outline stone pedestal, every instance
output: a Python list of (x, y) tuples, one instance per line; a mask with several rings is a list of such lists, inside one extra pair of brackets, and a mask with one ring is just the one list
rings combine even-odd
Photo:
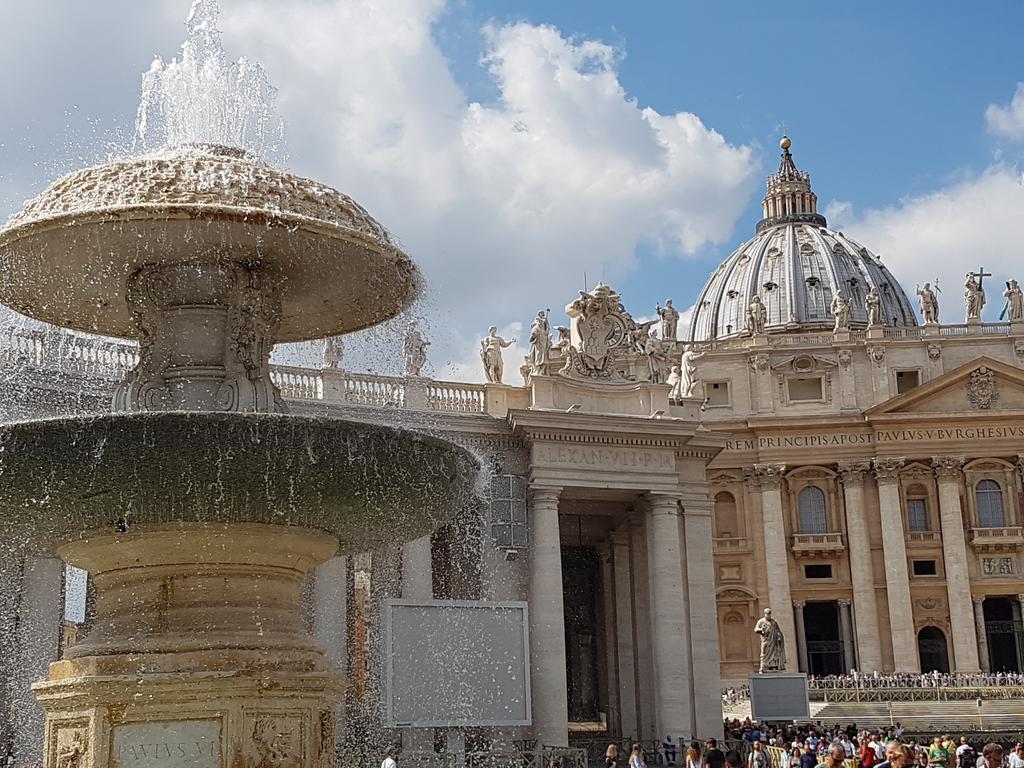
[(251, 524), (218, 525), (200, 524), (89, 535), (58, 548), (63, 559), (90, 572), (97, 588), (96, 619), (90, 635), (50, 666), (49, 679), (33, 686), (46, 715), (45, 768), (149, 768), (155, 764), (208, 768), (227, 766), (280, 766), (310, 768), (334, 764), (335, 707), (342, 689), (342, 678), (331, 668), (320, 646), (301, 628), (299, 589), (305, 573), (335, 553), (338, 541), (320, 532), (288, 527)]

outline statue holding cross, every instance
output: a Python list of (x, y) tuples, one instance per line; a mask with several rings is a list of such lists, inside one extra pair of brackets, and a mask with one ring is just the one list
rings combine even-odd
[(984, 272), (984, 267), (980, 267), (978, 272), (967, 272), (964, 293), (966, 312), (966, 319), (968, 323), (981, 321), (981, 314), (986, 302), (985, 292), (983, 286), (983, 278), (992, 274)]

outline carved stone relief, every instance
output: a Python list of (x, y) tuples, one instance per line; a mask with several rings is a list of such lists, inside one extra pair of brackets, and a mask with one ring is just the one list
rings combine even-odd
[(1011, 557), (983, 557), (981, 562), (983, 575), (989, 577), (996, 577), (1015, 576), (1017, 573), (1015, 558)]
[(994, 372), (986, 366), (981, 366), (971, 373), (967, 387), (967, 398), (969, 403), (977, 409), (989, 410), (998, 401), (999, 393)]
[(249, 733), (249, 742), (247, 768), (301, 768), (303, 756), (301, 722), (297, 717), (265, 714), (252, 718)]

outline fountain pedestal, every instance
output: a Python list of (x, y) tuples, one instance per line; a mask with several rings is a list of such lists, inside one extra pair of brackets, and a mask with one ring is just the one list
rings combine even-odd
[(258, 524), (193, 524), (90, 535), (58, 548), (63, 559), (90, 572), (96, 587), (96, 620), (88, 637), (50, 666), (49, 679), (33, 687), (46, 713), (45, 763), (54, 768), (317, 768), (334, 763), (334, 713), (344, 685), (317, 644), (305, 631), (300, 613), (300, 586), (307, 572), (335, 554), (338, 540), (323, 533), (300, 528)]

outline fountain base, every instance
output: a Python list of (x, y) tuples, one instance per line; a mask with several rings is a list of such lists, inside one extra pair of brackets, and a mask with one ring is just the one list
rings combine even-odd
[(316, 643), (304, 630), (300, 610), (300, 587), (306, 572), (336, 553), (337, 540), (321, 532), (275, 525), (195, 523), (85, 536), (58, 549), (64, 560), (89, 571), (96, 588), (96, 619), (87, 637), (51, 666), (48, 680), (32, 686), (46, 714), (45, 768), (322, 768), (333, 764), (335, 711), (344, 684)]

